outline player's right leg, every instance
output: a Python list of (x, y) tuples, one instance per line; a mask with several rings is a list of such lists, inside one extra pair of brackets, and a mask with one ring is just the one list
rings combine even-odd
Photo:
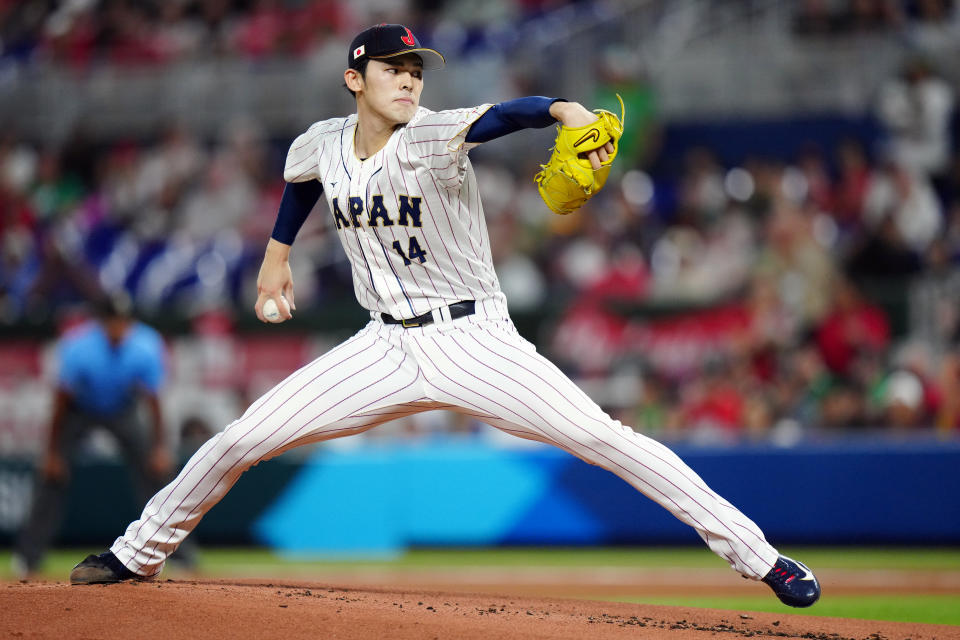
[[(204, 444), (186, 464), (178, 476), (151, 499), (139, 519), (130, 524), (124, 534), (115, 541), (110, 550), (115, 560), (132, 575), (123, 572), (108, 558), (92, 556), (77, 566), (75, 582), (93, 582), (90, 577), (104, 576), (112, 582), (110, 573), (120, 573), (118, 579), (153, 576), (160, 572), (165, 561), (207, 512), (227, 493), (243, 472), (251, 466), (300, 445), (361, 432), (405, 412), (411, 413), (421, 410), (416, 403), (423, 398), (417, 365), (399, 346), (398, 332), (373, 321), (358, 334), (294, 373), (254, 403), (242, 416)], [(90, 571), (81, 570), (86, 562)]]

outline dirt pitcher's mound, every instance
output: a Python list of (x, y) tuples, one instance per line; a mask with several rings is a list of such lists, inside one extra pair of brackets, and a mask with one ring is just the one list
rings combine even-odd
[(674, 640), (731, 638), (801, 638), (811, 640), (944, 640), (960, 637), (960, 627), (811, 617), (786, 614), (750, 613), (578, 600), (533, 598), (385, 588), (381, 589), (346, 589), (317, 583), (213, 581), (161, 581), (77, 587), (51, 582), (0, 584), (0, 638), (215, 638), (352, 639), (416, 639), (443, 640), (537, 638), (549, 639), (662, 638)]

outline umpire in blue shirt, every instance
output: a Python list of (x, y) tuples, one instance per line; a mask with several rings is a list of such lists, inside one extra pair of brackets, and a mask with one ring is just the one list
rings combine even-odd
[(119, 293), (98, 304), (96, 320), (65, 334), (57, 348), (58, 378), (46, 450), (39, 467), (34, 498), (29, 515), (19, 536), (14, 554), (14, 562), (21, 574), (29, 575), (35, 572), (59, 527), (70, 476), (70, 459), (86, 436), (95, 428), (104, 428), (115, 437), (134, 474), (139, 497), (144, 502), (170, 479), (173, 460), (166, 438), (158, 395), (166, 374), (164, 343), (157, 331), (133, 319), (129, 297)]

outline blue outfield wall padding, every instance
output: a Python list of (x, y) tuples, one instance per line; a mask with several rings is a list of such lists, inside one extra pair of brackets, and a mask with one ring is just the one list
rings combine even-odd
[(763, 529), (769, 540), (779, 543), (922, 543), (960, 543), (960, 478), (953, 471), (960, 462), (960, 448), (956, 444), (936, 443), (927, 444), (887, 443), (828, 446), (810, 446), (787, 450), (765, 448), (747, 449), (727, 454), (713, 453), (690, 454), (687, 459), (715, 489), (749, 516)]
[[(551, 447), (506, 451), (476, 443), (445, 443), (364, 447), (349, 451), (321, 450), (254, 525), (257, 538), (283, 551), (315, 553), (397, 553), (412, 545), (577, 544), (686, 544), (700, 541), (694, 531), (618, 477)], [(875, 543), (960, 544), (960, 498), (960, 443), (842, 443), (782, 449), (764, 446), (711, 449), (679, 447), (674, 450), (719, 493), (757, 523), (773, 544), (822, 543)]]
[(556, 466), (565, 462), (559, 456), (506, 451), (468, 444), (453, 444), (374, 447), (344, 453), (323, 451), (313, 458), (273, 505), (255, 523), (255, 533), (260, 540), (276, 548), (292, 552), (394, 553), (411, 545), (495, 545), (532, 502), (547, 491)]
[[(412, 545), (565, 544), (701, 544), (695, 532), (616, 476), (550, 447), (503, 451), (478, 441), (367, 446), (349, 451), (323, 447), (306, 463), (288, 455), (265, 462), (245, 473), (228, 495), (203, 518), (193, 535), (203, 544), (248, 544), (257, 541), (291, 552), (326, 553), (395, 554)], [(960, 544), (960, 442), (858, 442), (806, 445), (787, 450), (761, 446), (718, 449), (675, 447), (675, 451), (717, 491), (759, 524), (773, 544)], [(128, 468), (118, 461), (79, 465), (74, 469), (64, 525), (56, 543), (70, 545), (101, 544), (116, 537), (139, 512), (143, 504), (130, 493)], [(0, 458), (0, 544), (10, 543), (27, 512), (33, 481), (32, 464)], [(91, 519), (89, 495), (101, 496), (102, 513)]]

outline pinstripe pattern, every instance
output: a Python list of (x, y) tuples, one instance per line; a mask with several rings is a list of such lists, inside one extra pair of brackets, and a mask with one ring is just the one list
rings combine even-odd
[(292, 446), (358, 433), (381, 422), (381, 417), (363, 418), (363, 412), (389, 407), (423, 397), (416, 383), (418, 372), (415, 363), (398, 348), (399, 338), (385, 339), (390, 332), (382, 325), (371, 323), (366, 329), (289, 377), (267, 394), (269, 400), (256, 404), (239, 419), (209, 441), (189, 460), (177, 478), (153, 498), (138, 521), (131, 523), (124, 535), (115, 542), (113, 550), (121, 561), (143, 575), (156, 574), (164, 560), (196, 525), (204, 513), (221, 499), (244, 471), (256, 462), (275, 456)]
[[(410, 190), (407, 173), (413, 173), (414, 169), (401, 160), (400, 154), (402, 145), (398, 145), (394, 152), (385, 156), (386, 176), (399, 176), (399, 179), (381, 180), (381, 191), (385, 194), (390, 194), (392, 202), (397, 202), (401, 194), (408, 196), (418, 192)], [(447, 299), (455, 299), (457, 293), (444, 271), (431, 268), (423, 268), (429, 286), (424, 286), (420, 284), (423, 278), (418, 275), (417, 270), (410, 270), (410, 275), (419, 291), (426, 292), (443, 292)], [(410, 241), (417, 231), (416, 228), (402, 227), (396, 225), (390, 228), (394, 240)], [(430, 238), (424, 238), (425, 248), (431, 256), (435, 250)], [(442, 306), (443, 302), (439, 299), (430, 303), (430, 308)]]
[(525, 432), (533, 439), (550, 442), (592, 463), (614, 472), (705, 536), (711, 548), (742, 573), (761, 578), (778, 557), (753, 523), (712, 491), (694, 472), (666, 447), (614, 421), (589, 399), (584, 400), (576, 386), (513, 331), (489, 328), (485, 331), (454, 332), (416, 339), (416, 343), (436, 376), (425, 376), (436, 389), (451, 390), (450, 400), (463, 403), (466, 398), (470, 405), (496, 417), (496, 426), (511, 425), (511, 429)]
[(753, 578), (762, 578), (778, 557), (755, 524), (709, 488), (699, 476), (666, 447), (614, 421), (518, 334), (504, 314), (487, 318), (481, 315), (410, 330), (373, 321), (353, 338), (291, 375), (197, 452), (177, 478), (148, 504), (141, 519), (131, 524), (111, 549), (127, 566), (147, 576), (157, 572), (165, 559), (250, 465), (302, 444), (358, 433), (392, 419), (443, 407), (472, 415), (518, 437), (550, 443), (618, 475), (699, 532), (710, 548), (739, 572)]
[[(486, 106), (435, 113), (421, 108), (409, 125), (397, 129), (380, 152), (361, 162), (352, 149), (357, 116), (317, 122), (291, 144), (284, 175), (288, 181), (321, 180), (345, 251), (352, 265), (356, 297), (374, 319), (358, 334), (293, 374), (250, 406), (243, 416), (206, 443), (190, 460), (174, 481), (158, 493), (110, 549), (126, 566), (142, 575), (153, 575), (210, 508), (220, 500), (248, 467), (297, 446), (358, 433), (390, 420), (427, 410), (448, 409), (482, 420), (514, 436), (552, 444), (588, 462), (611, 471), (695, 529), (711, 549), (743, 575), (760, 580), (779, 557), (755, 524), (715, 492), (669, 449), (614, 420), (515, 331), (494, 271), (489, 241), (475, 176), (467, 157), (466, 132)], [(407, 319), (461, 300), (476, 300), (476, 314), (453, 321), (442, 310), (436, 323), (413, 330), (380, 322), (380, 312)], [(420, 207), (407, 210), (407, 225), (400, 224), (399, 199)]]
[[(499, 292), (474, 174), (466, 154), (473, 145), (464, 142), (467, 129), (490, 105), (471, 108), (436, 112), (421, 108), (407, 126), (398, 128), (385, 147), (363, 162), (357, 158), (353, 148), (357, 115), (317, 122), (293, 142), (288, 153), (284, 175), (287, 181), (321, 180), (331, 213), (336, 199), (338, 208), (349, 221), (348, 205), (350, 196), (362, 198), (365, 208), (360, 227), (350, 225), (337, 230), (352, 267), (357, 300), (370, 311), (385, 312), (397, 318), (410, 318), (461, 300), (486, 298)], [(419, 198), (423, 226), (398, 225), (398, 197)], [(373, 193), (381, 195), (394, 225), (372, 227), (367, 224)], [(392, 245), (395, 240), (404, 252), (408, 252), (412, 236), (426, 255), (426, 261), (408, 264)]]

